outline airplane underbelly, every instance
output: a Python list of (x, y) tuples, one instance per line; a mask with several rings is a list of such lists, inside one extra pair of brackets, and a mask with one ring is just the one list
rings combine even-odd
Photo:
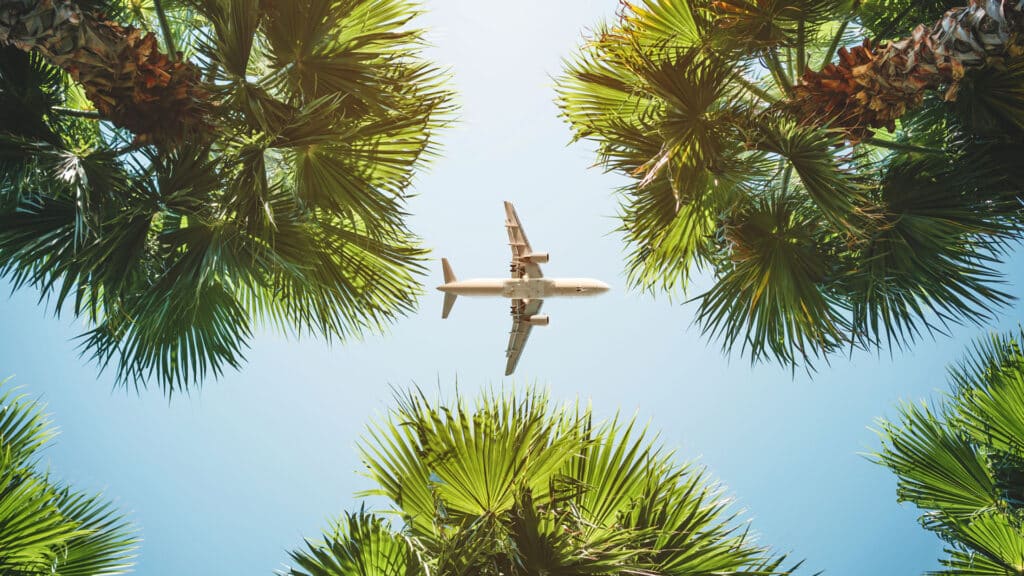
[(506, 282), (503, 288), (502, 295), (507, 298), (514, 299), (542, 299), (549, 296), (548, 283), (543, 280), (526, 280), (514, 279)]

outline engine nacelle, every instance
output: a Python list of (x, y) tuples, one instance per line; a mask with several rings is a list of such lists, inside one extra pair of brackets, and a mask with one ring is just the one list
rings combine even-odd
[(527, 324), (534, 326), (547, 326), (550, 321), (550, 317), (546, 315), (531, 315), (525, 320)]
[(549, 253), (531, 253), (523, 256), (523, 260), (533, 263), (547, 263), (549, 260)]

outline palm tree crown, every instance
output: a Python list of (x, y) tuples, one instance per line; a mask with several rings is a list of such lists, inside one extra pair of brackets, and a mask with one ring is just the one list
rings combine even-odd
[(139, 385), (151, 379), (170, 392), (239, 364), (255, 325), (264, 324), (293, 333), (341, 339), (380, 329), (415, 306), (424, 251), (405, 225), (404, 207), (412, 177), (434, 151), (434, 132), (446, 122), (450, 99), (443, 73), (420, 57), (421, 33), (408, 25), (417, 12), (406, 0), (158, 0), (141, 2), (0, 0), (0, 274), (17, 286), (36, 286), (57, 309), (85, 318), (91, 327), (81, 340), (83, 351), (104, 366), (114, 360), (119, 381)]
[(544, 395), (530, 392), (518, 395), (487, 394), (472, 407), (459, 400), (450, 406), (434, 405), (418, 394), (405, 397), (387, 419), (372, 426), (362, 445), (363, 458), (377, 487), (364, 494), (385, 498), (398, 525), (365, 510), (345, 516), (319, 540), (292, 554), (295, 566), (286, 573), (291, 576), (407, 576), (411, 574), (514, 575), (545, 574), (556, 575), (685, 574), (763, 575), (791, 573), (781, 568), (784, 559), (753, 543), (747, 531), (735, 523), (718, 486), (706, 480), (704, 471), (694, 466), (673, 464), (671, 454), (655, 445), (633, 421), (594, 422), (589, 410), (578, 406), (553, 409)]
[(1024, 331), (1012, 335), (994, 336), (977, 344), (969, 357), (951, 370), (953, 392), (935, 406), (903, 404), (897, 422), (880, 421), (883, 451), (876, 458), (898, 476), (898, 500), (911, 502), (923, 511), (920, 523), (948, 543), (943, 574), (956, 575), (991, 576), (1020, 573), (1024, 549), (1024, 354), (1021, 347)]
[[(810, 364), (841, 349), (904, 346), (951, 323), (983, 321), (1013, 298), (1000, 289), (999, 264), (1009, 241), (1020, 238), (1019, 161), (1024, 112), (1019, 94), (1024, 78), (1017, 32), (1024, 19), (1013, 3), (975, 1), (952, 11), (949, 2), (781, 0), (644, 0), (624, 3), (615, 22), (598, 27), (559, 80), (559, 102), (576, 138), (595, 140), (601, 164), (630, 178), (622, 190), (622, 231), (629, 246), (629, 276), (634, 287), (675, 293), (689, 288), (694, 270), (713, 275), (712, 287), (698, 296), (697, 324), (729, 350), (740, 349), (753, 360), (774, 359), (787, 365)], [(914, 30), (918, 17), (933, 23), (898, 41), (879, 41)], [(977, 34), (980, 41), (965, 47), (963, 36)]]

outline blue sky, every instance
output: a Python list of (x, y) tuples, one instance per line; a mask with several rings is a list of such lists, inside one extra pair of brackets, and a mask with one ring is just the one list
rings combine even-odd
[[(770, 365), (752, 367), (742, 358), (727, 359), (690, 325), (695, 306), (626, 291), (613, 190), (623, 181), (592, 167), (594, 156), (586, 143), (568, 146), (569, 130), (557, 116), (552, 82), (588, 27), (615, 12), (617, 0), (518, 1), (428, 0), (421, 25), (431, 28), (431, 58), (452, 69), (462, 108), (458, 125), (441, 136), (445, 155), (416, 181), (411, 224), (437, 256), (449, 257), (458, 276), (499, 276), (507, 272), (508, 258), (501, 200), (514, 201), (535, 249), (552, 253), (547, 275), (596, 277), (610, 283), (614, 290), (601, 298), (545, 303), (552, 325), (535, 329), (515, 378), (502, 378), (509, 321), (506, 302), (460, 298), (449, 320), (441, 321), (440, 266), (434, 263), (419, 313), (397, 323), (388, 334), (343, 346), (261, 332), (256, 337), (244, 370), (207, 383), (201, 391), (169, 402), (155, 391), (138, 395), (113, 388), (113, 378), (78, 358), (72, 339), (83, 327), (74, 320), (53, 318), (31, 290), (0, 299), (0, 373), (44, 400), (63, 433), (45, 457), (53, 473), (80, 488), (103, 491), (140, 526), (143, 539), (136, 573), (147, 576), (271, 574), (306, 537), (316, 537), (330, 519), (359, 506), (352, 494), (368, 487), (354, 448), (367, 423), (391, 406), (392, 386), (472, 392), (486, 386), (534, 384), (549, 388), (555, 401), (590, 400), (598, 414), (634, 413), (661, 433), (661, 441), (683, 459), (700, 461), (727, 486), (763, 543), (806, 560), (807, 575), (821, 569), (830, 575), (919, 574), (938, 567), (941, 543), (916, 525), (916, 510), (895, 503), (895, 479), (861, 455), (879, 446), (870, 427), (877, 416), (894, 415), (897, 399), (919, 399), (945, 389), (945, 366), (987, 328), (1011, 329), (1021, 317), (1019, 305), (990, 328), (967, 327), (903, 353), (836, 358), (812, 377)], [(1010, 293), (1023, 294), (1020, 258), (1011, 261)]]

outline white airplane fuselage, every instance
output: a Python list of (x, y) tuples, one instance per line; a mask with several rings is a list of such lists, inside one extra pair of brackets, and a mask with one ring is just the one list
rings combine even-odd
[(500, 297), (510, 299), (543, 299), (557, 297), (581, 297), (594, 296), (608, 291), (610, 286), (597, 280), (584, 278), (509, 278), (507, 279), (473, 279), (449, 282), (437, 287), (440, 291), (461, 296), (479, 296)]

